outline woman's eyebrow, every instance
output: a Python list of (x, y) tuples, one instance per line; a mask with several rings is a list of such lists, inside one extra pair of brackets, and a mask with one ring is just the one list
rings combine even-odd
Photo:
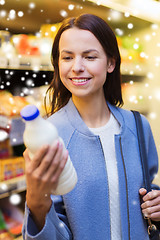
[(71, 54), (74, 53), (68, 50), (65, 50), (65, 49), (60, 52), (62, 53), (66, 53)]
[(89, 49), (83, 52), (84, 53), (97, 52), (97, 53), (99, 52), (95, 49)]
[[(89, 49), (87, 50), (86, 50), (82, 53), (86, 54), (92, 52), (97, 52), (97, 53), (99, 52), (95, 49)], [(61, 53), (65, 53), (72, 54), (74, 52), (67, 50), (65, 50), (65, 49), (61, 51)]]

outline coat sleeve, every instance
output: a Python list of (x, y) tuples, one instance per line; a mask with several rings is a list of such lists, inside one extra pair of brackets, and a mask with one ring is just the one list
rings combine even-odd
[(51, 196), (52, 201), (52, 205), (46, 217), (45, 224), (42, 230), (38, 231), (37, 227), (31, 216), (30, 211), (27, 206), (27, 203), (25, 206), (25, 211), (24, 222), (22, 230), (23, 239), (26, 240), (72, 240), (72, 235), (70, 229), (69, 231), (69, 226), (64, 207), (63, 200), (61, 196)]

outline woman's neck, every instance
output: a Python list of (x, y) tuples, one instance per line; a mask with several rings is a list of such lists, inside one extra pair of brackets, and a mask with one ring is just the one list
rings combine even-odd
[(83, 120), (86, 124), (88, 127), (95, 128), (103, 126), (107, 123), (110, 117), (110, 112), (106, 102), (105, 97), (92, 99), (92, 100), (85, 98), (78, 98), (74, 96), (74, 98), (72, 95), (72, 100)]

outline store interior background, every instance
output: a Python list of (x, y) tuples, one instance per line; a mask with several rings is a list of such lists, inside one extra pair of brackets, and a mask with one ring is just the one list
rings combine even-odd
[[(26, 35), (38, 39), (34, 42), (34, 46), (42, 40), (48, 41), (51, 46), (56, 30), (60, 22), (67, 17), (76, 16), (83, 13), (92, 13), (98, 15), (107, 21), (117, 35), (119, 45), (122, 58), (122, 64), (121, 68), (123, 87), (124, 108), (135, 110), (139, 111), (147, 117), (151, 125), (159, 156), (160, 156), (160, 77), (160, 1), (150, 0), (57, 0), (0, 0), (0, 32), (4, 31), (9, 33), (14, 46), (13, 36)], [(45, 64), (35, 69), (37, 63), (37, 59), (41, 57), (30, 54), (22, 55), (17, 53), (16, 57), (23, 60), (27, 59), (26, 65), (16, 66), (16, 61), (10, 65), (4, 66), (1, 62), (4, 58), (4, 53), (2, 50), (2, 42), (1, 40), (0, 54), (0, 93), (4, 93), (11, 92), (13, 96), (19, 96), (29, 99), (38, 105), (42, 99), (36, 98), (40, 93), (42, 98), (51, 78), (53, 70), (50, 61), (50, 53), (48, 49), (48, 56), (42, 56), (45, 60)], [(158, 174), (155, 178), (155, 183), (160, 184), (160, 170)], [(2, 106), (6, 106), (3, 100), (0, 104), (0, 115), (3, 115)], [(27, 77), (25, 72), (29, 72), (30, 76), (28, 80), (24, 81)], [(17, 73), (22, 75), (20, 79), (17, 74), (16, 70), (21, 70)], [(31, 61), (32, 65), (27, 65), (28, 61)], [(15, 114), (14, 118), (21, 116)], [(0, 143), (2, 146), (2, 141), (0, 138)]]

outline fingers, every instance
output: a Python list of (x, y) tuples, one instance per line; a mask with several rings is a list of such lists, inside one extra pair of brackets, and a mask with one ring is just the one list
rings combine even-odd
[(158, 197), (159, 195), (160, 197), (160, 191), (158, 190), (153, 190), (149, 192), (143, 197), (143, 201), (153, 200), (154, 199)]
[(26, 175), (35, 180), (38, 182), (42, 181), (45, 185), (46, 182), (52, 181), (53, 183), (58, 182), (58, 180), (59, 176), (63, 169), (68, 158), (68, 152), (65, 148), (64, 150), (62, 142), (57, 140), (51, 146), (45, 145), (40, 148), (35, 154), (32, 160), (30, 158), (28, 149), (25, 150), (24, 155), (27, 167), (26, 168)]
[(40, 156), (41, 152), (38, 152), (38, 154), (37, 158), (41, 158), (40, 163), (38, 168), (36, 168), (35, 173), (36, 174), (40, 177), (43, 177), (45, 173), (47, 173), (50, 168), (52, 164), (52, 161), (54, 161), (54, 166), (52, 166), (53, 170), (54, 171), (55, 171), (60, 160), (60, 157), (62, 153), (62, 149), (61, 144), (57, 141), (56, 141), (49, 147), (47, 152), (42, 156), (41, 155)]
[(148, 191), (144, 188), (140, 188), (139, 190), (139, 194), (142, 196), (144, 196), (147, 192)]
[[(52, 153), (48, 158), (48, 159), (50, 162), (49, 166), (45, 174), (44, 176), (43, 174), (43, 180), (46, 181), (50, 180), (53, 184), (57, 182), (58, 182), (58, 180), (59, 176), (63, 169), (67, 160), (68, 155), (68, 151), (64, 149), (63, 151), (63, 146), (61, 142), (60, 142), (58, 146), (58, 150), (54, 153), (56, 154), (51, 158)], [(49, 150), (52, 151), (52, 148)], [(49, 155), (48, 153), (47, 155)]]
[(55, 155), (57, 150), (59, 146), (59, 142), (57, 141), (56, 141), (51, 145), (53, 146), (45, 145), (41, 146), (38, 150), (34, 155), (32, 159), (30, 159), (29, 155), (29, 151), (27, 148), (24, 152), (23, 155), (25, 159), (26, 169), (26, 174), (30, 174), (34, 172), (34, 170), (36, 175), (36, 173), (40, 176), (42, 176), (42, 173), (46, 171)]
[(24, 152), (24, 156), (26, 164), (26, 180), (28, 192), (28, 196), (32, 199), (32, 202), (36, 202), (40, 197), (43, 201), (44, 196), (47, 197), (57, 188), (59, 178), (64, 168), (68, 158), (68, 152), (67, 150), (63, 148), (63, 144), (59, 141), (57, 140), (50, 146), (42, 146), (36, 153), (32, 159), (30, 159), (28, 149)]
[(145, 191), (144, 190), (146, 189), (141, 189), (143, 190), (139, 191), (140, 193), (143, 197), (143, 201), (144, 201), (141, 205), (143, 215), (146, 217), (151, 218), (151, 219), (156, 221), (160, 221), (160, 191), (158, 190), (153, 190), (145, 195), (143, 195)]
[(160, 205), (156, 205), (158, 206), (149, 207), (145, 209), (142, 209), (142, 212), (145, 217), (152, 218), (153, 220), (158, 217), (160, 217)]
[(47, 145), (43, 145), (35, 154), (32, 159), (30, 158), (29, 154), (29, 150), (27, 149), (24, 151), (23, 156), (25, 160), (26, 165), (27, 164), (30, 164), (33, 169), (37, 168), (41, 162), (41, 160), (46, 153), (47, 153), (49, 146)]

